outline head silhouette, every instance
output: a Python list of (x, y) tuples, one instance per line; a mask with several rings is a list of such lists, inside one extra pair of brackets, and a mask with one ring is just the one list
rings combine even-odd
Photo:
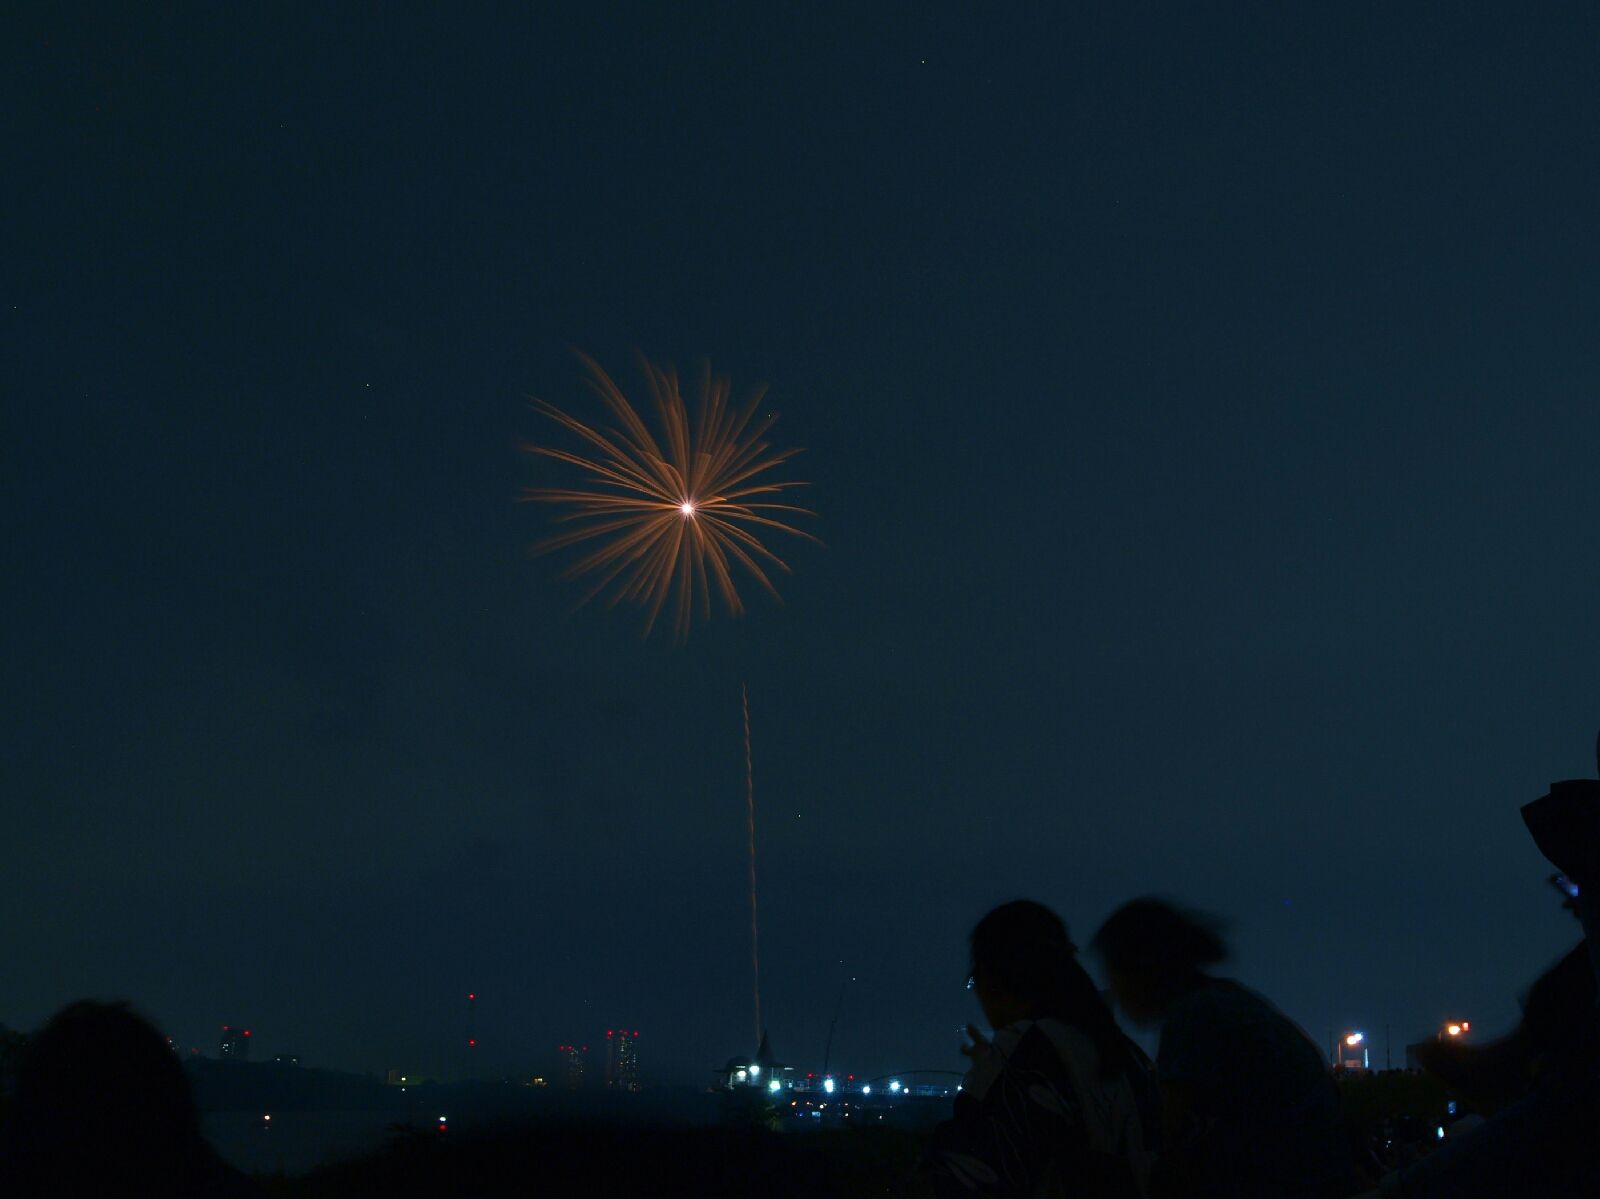
[(1060, 917), (1048, 908), (1034, 901), (1018, 900), (994, 908), (979, 921), (970, 934), (970, 973), (975, 991), (992, 1025), (998, 1027), (1016, 1020), (1054, 1018), (1077, 1028), (1094, 1040), (1103, 1069), (1109, 1074), (1126, 1067), (1131, 1061), (1129, 1046), (1077, 956), (1077, 952)]
[(75, 1193), (104, 1187), (101, 1193), (137, 1193), (139, 1186), (154, 1187), (147, 1193), (191, 1194), (194, 1180), (216, 1162), (201, 1136), (196, 1111), (182, 1066), (155, 1028), (124, 1005), (79, 1001), (61, 1010), (30, 1040), (19, 1065), (12, 1114), (4, 1131), (5, 1161), (15, 1193)]
[(1205, 969), (1223, 960), (1228, 952), (1216, 929), (1216, 921), (1202, 914), (1186, 911), (1158, 898), (1140, 898), (1123, 905), (1106, 920), (1094, 937), (1093, 947), (1106, 965), (1114, 996), (1131, 1019), (1145, 1024), (1161, 1020), (1174, 1001), (1205, 981)]

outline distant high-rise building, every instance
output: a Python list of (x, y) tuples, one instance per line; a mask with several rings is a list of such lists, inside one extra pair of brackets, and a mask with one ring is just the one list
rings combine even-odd
[(631, 1032), (621, 1029), (607, 1030), (607, 1052), (606, 1085), (608, 1089), (635, 1091), (640, 1089), (637, 1048), (638, 1031)]
[(580, 1090), (584, 1084), (586, 1046), (580, 1048), (570, 1044), (565, 1044), (558, 1047), (558, 1070), (557, 1075), (563, 1088), (570, 1090)]
[(250, 1029), (243, 1029), (225, 1025), (222, 1030), (219, 1054), (222, 1059), (229, 1060), (248, 1061), (251, 1033)]

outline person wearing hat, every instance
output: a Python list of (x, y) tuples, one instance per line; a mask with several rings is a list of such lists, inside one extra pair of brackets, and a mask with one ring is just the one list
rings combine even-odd
[[(1384, 1176), (1370, 1199), (1497, 1199), (1509, 1195), (1536, 1194), (1553, 1199), (1592, 1195), (1600, 1185), (1600, 1158), (1593, 1139), (1600, 1124), (1600, 1021), (1593, 1002), (1600, 985), (1600, 779), (1577, 779), (1554, 782), (1544, 796), (1521, 807), (1522, 818), (1540, 851), (1577, 890), (1571, 905), (1583, 924), (1592, 980), (1563, 967), (1575, 964), (1577, 950), (1541, 980), (1541, 986), (1561, 971), (1579, 1003), (1562, 1005), (1568, 1012), (1559, 1029), (1544, 1029), (1544, 1039), (1551, 1042), (1539, 1056), (1537, 1074), (1524, 1094), (1479, 1125), (1470, 1135), (1446, 1140), (1436, 1152), (1401, 1170)], [(1595, 983), (1578, 993), (1575, 983)], [(1531, 1001), (1523, 1023), (1533, 1014)]]

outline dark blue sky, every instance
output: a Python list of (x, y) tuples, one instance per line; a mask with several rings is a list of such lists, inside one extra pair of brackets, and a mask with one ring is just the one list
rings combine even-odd
[[(834, 1060), (861, 1072), (960, 1064), (965, 932), (990, 903), (1026, 894), (1058, 906), (1082, 941), (1121, 899), (1160, 890), (1231, 918), (1237, 972), (1312, 1030), (1392, 1024), (1396, 1045), (1450, 1017), (1507, 1025), (1518, 987), (1575, 938), (1515, 813), (1552, 778), (1589, 774), (1600, 707), (1600, 436), (1597, 21), (1589, 5), (1535, 17), (1362, 4), (1287, 14), (1112, 4), (1089, 11), (573, 6), (567, 16), (34, 13), (7, 36), (3, 280), (4, 733), (0, 735), (0, 1022), (27, 1028), (78, 995), (128, 996), (187, 1042), (249, 1022), (262, 1050), (350, 1068), (448, 1070), (472, 987), (487, 1057), (526, 1069), (618, 1022), (642, 1029), (646, 1077), (690, 1076), (750, 1047), (739, 682), (749, 681), (756, 747), (767, 1019), (780, 1054), (819, 1060), (839, 982), (851, 973)], [(512, 501), (550, 472), (516, 447), (545, 434), (530, 395), (585, 412), (576, 346), (635, 386), (634, 352), (766, 383), (827, 548), (795, 547), (784, 603), (697, 631), (685, 648), (640, 640), (634, 612), (573, 611), (557, 562), (528, 555), (549, 514)]]

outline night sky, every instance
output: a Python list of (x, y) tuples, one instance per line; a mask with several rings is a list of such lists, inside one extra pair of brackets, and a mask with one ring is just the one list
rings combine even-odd
[[(119, 14), (41, 5), (5, 33), (0, 310), (3, 732), (0, 736), (0, 1023), (28, 1029), (77, 996), (127, 997), (182, 1041), (213, 1052), (222, 1023), (251, 1025), (257, 1053), (358, 1070), (453, 1071), (472, 989), (486, 1066), (543, 1069), (555, 1045), (637, 1027), (646, 1081), (692, 1080), (752, 1045), (740, 683), (750, 686), (760, 847), (764, 1001), (775, 1050), (815, 1070), (846, 978), (832, 1065), (864, 1074), (961, 1065), (966, 931), (993, 902), (1030, 895), (1058, 908), (1081, 943), (1121, 900), (1162, 892), (1229, 918), (1236, 976), (1267, 993), (1316, 1037), (1356, 1026), (1399, 1047), (1451, 1017), (1506, 1028), (1520, 988), (1576, 938), (1515, 810), (1556, 778), (1591, 774), (1600, 703), (1600, 91), (1593, 6), (1485, 15), (1467, 6), (1155, 7), (570, 5), (568, 14), (402, 15), (387, 6)], [(747, 588), (749, 615), (642, 642), (638, 610), (580, 608), (557, 559), (531, 554), (552, 513), (516, 498), (559, 472), (518, 447), (554, 436), (532, 397), (599, 419), (573, 350), (592, 353), (641, 398), (635, 354), (765, 384), (824, 548), (788, 542), (782, 606)]]

